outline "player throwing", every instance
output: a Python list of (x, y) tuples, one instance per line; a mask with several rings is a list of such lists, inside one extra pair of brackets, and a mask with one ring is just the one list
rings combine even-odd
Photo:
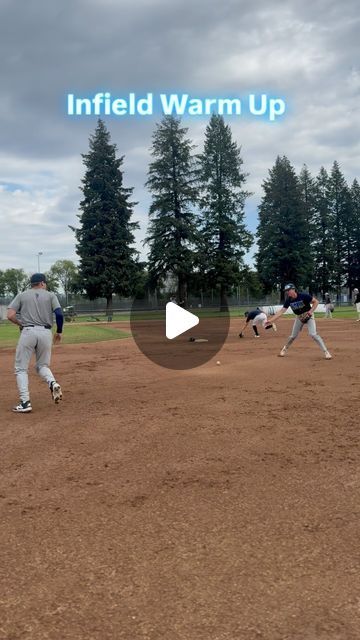
[(283, 307), (269, 320), (272, 323), (283, 315), (290, 306), (296, 317), (292, 331), (286, 343), (279, 353), (281, 357), (285, 356), (289, 347), (294, 341), (302, 330), (306, 323), (309, 334), (322, 350), (326, 359), (330, 360), (332, 357), (321, 337), (317, 334), (315, 318), (313, 314), (319, 303), (317, 299), (311, 295), (305, 292), (298, 292), (294, 284), (289, 283), (285, 286), (284, 290), (287, 295)]
[(17, 413), (27, 413), (32, 411), (28, 386), (28, 369), (32, 353), (36, 354), (36, 371), (49, 386), (53, 399), (56, 404), (62, 399), (62, 391), (49, 367), (51, 358), (53, 313), (55, 313), (57, 329), (53, 339), (54, 344), (60, 342), (63, 324), (63, 316), (60, 304), (55, 294), (47, 291), (45, 274), (37, 273), (32, 275), (30, 282), (32, 288), (17, 295), (8, 307), (7, 318), (13, 323), (19, 326), (21, 332), (16, 351), (15, 362), (15, 371), (20, 398), (19, 404), (12, 409)]
[(269, 323), (267, 316), (263, 310), (259, 306), (255, 309), (250, 311), (246, 311), (244, 314), (246, 320), (239, 334), (240, 339), (244, 337), (244, 333), (251, 320), (255, 339), (260, 337), (257, 326), (262, 325), (264, 329), (272, 329), (276, 332), (277, 329), (275, 323)]

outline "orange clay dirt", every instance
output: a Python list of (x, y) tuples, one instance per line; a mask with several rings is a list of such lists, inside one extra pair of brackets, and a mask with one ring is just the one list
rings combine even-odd
[(220, 354), (197, 370), (169, 371), (152, 364), (138, 351), (132, 339), (85, 345), (61, 345), (53, 350), (52, 367), (63, 388), (64, 401), (56, 407), (44, 383), (31, 371), (32, 414), (14, 415), (10, 408), (18, 401), (13, 368), (14, 349), (0, 351), (1, 399), (1, 525), (0, 640), (358, 640), (360, 636), (360, 423), (359, 418), (360, 324), (352, 320), (318, 320), (318, 328), (334, 358), (327, 362), (305, 330), (283, 359), (276, 357), (291, 327), (288, 321), (280, 320), (278, 333), (265, 332), (255, 341), (249, 331), (243, 341), (237, 337), (239, 322), (232, 321), (230, 335)]

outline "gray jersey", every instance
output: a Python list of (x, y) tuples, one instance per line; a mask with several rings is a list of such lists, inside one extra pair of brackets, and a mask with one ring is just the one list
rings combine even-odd
[(60, 304), (56, 295), (44, 289), (35, 287), (17, 295), (11, 303), (8, 308), (16, 311), (20, 321), (23, 326), (28, 326), (32, 325), (39, 326), (47, 326), (51, 327), (53, 323), (53, 313), (55, 309), (60, 308)]

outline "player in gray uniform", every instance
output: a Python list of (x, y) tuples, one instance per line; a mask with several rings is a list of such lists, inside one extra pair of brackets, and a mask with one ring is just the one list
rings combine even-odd
[[(36, 354), (36, 371), (49, 386), (53, 399), (56, 404), (62, 399), (62, 391), (50, 368), (52, 342), (60, 343), (63, 324), (63, 314), (58, 300), (55, 294), (47, 291), (46, 278), (43, 274), (37, 273), (32, 275), (30, 282), (32, 288), (17, 295), (8, 307), (7, 318), (13, 323), (19, 326), (21, 332), (16, 351), (15, 362), (15, 371), (20, 398), (19, 404), (13, 408), (13, 412), (22, 413), (32, 412), (28, 384), (28, 369), (32, 354)], [(56, 319), (57, 330), (52, 339), (53, 313)]]

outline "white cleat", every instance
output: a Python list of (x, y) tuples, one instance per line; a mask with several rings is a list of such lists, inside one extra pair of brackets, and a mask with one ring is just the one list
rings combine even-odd
[(325, 359), (329, 360), (333, 358), (332, 357), (331, 354), (327, 351), (325, 351)]
[(26, 401), (23, 402), (21, 400), (18, 405), (14, 407), (13, 407), (12, 411), (16, 413), (27, 413), (32, 411), (32, 408), (30, 400)]
[(286, 355), (287, 351), (287, 347), (285, 345), (281, 350), (279, 354), (279, 357), (284, 357)]
[(55, 404), (58, 404), (62, 398), (62, 392), (61, 387), (57, 382), (53, 382), (50, 388), (53, 400), (54, 400)]

